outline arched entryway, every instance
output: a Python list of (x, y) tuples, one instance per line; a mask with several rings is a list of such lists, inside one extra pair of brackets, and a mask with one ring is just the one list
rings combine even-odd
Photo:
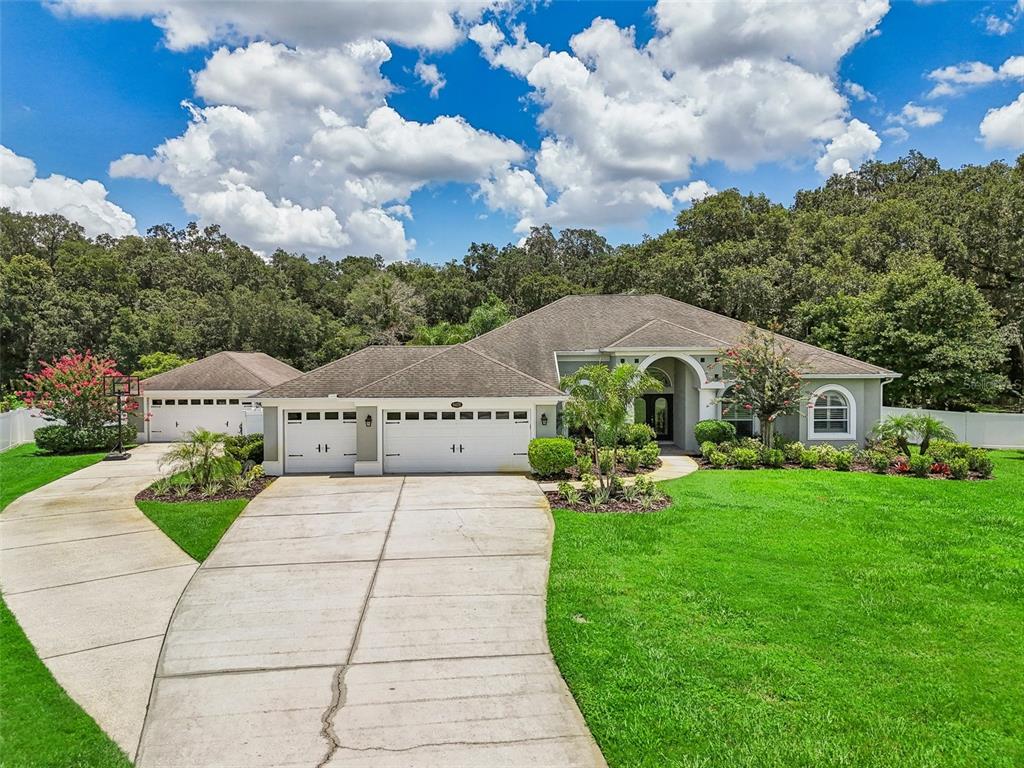
[(653, 388), (634, 400), (634, 423), (645, 423), (655, 431), (655, 439), (659, 441), (672, 441), (674, 437), (673, 431), (674, 388), (671, 375), (662, 368), (654, 366), (647, 368), (647, 373), (657, 380), (661, 386)]

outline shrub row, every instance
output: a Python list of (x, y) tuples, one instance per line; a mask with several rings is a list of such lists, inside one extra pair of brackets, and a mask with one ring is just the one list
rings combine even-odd
[[(74, 428), (62, 425), (48, 425), (35, 430), (34, 440), (38, 449), (55, 454), (64, 454), (87, 451), (109, 450), (116, 446), (118, 439), (118, 426), (107, 426), (99, 428)], [(134, 443), (136, 438), (136, 427), (128, 425), (122, 425), (122, 440), (125, 445)]]
[[(539, 477), (550, 477), (562, 474), (573, 467), (577, 467), (580, 477), (593, 472), (592, 443), (582, 443), (577, 454), (577, 445), (571, 439), (556, 437), (554, 438), (536, 438), (531, 441), (528, 448), (528, 457), (532, 469)], [(660, 449), (657, 443), (648, 437), (648, 433), (654, 433), (647, 425), (632, 425), (645, 428), (642, 430), (634, 430), (634, 437), (641, 438), (639, 446), (635, 444), (628, 444), (618, 450), (618, 454), (626, 468), (634, 473), (641, 467), (652, 467), (657, 464), (660, 454)], [(598, 452), (599, 469), (604, 474), (610, 473), (615, 461), (615, 452), (610, 448), (601, 448)]]

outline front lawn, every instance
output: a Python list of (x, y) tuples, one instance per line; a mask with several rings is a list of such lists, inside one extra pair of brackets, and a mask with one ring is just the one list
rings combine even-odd
[(183, 550), (194, 559), (201, 562), (208, 556), (222, 536), (248, 503), (248, 499), (230, 499), (217, 501), (168, 502), (145, 500), (139, 500), (135, 502), (143, 513)]
[(51, 455), (38, 452), (34, 443), (27, 443), (0, 453), (0, 510), (22, 495), (68, 474), (96, 463), (107, 455), (107, 451), (66, 455)]
[[(32, 768), (39, 766), (78, 768), (130, 768), (131, 763), (118, 747), (62, 689), (39, 658), (5, 603), (0, 599), (0, 761), (3, 766)], [(72, 472), (99, 461), (106, 453), (57, 456), (36, 453), (35, 444), (25, 444), (0, 453), (0, 511), (20, 496)]]
[(966, 483), (820, 471), (702, 471), (663, 485), (675, 500), (667, 510), (649, 515), (592, 515), (558, 510), (549, 588), (548, 631), (555, 657), (611, 767), (634, 766), (1020, 766), (1024, 760), (1024, 452), (994, 452), (995, 479)]

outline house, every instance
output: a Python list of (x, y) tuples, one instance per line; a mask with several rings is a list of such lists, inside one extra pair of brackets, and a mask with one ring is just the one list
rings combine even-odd
[[(531, 438), (559, 434), (562, 394), (559, 379), (585, 365), (634, 363), (654, 374), (663, 386), (635, 401), (634, 418), (652, 425), (659, 440), (696, 452), (693, 428), (698, 420), (722, 416), (720, 399), (729, 384), (723, 377), (720, 351), (740, 341), (748, 327), (745, 323), (658, 295), (591, 295), (565, 297), (464, 344), (431, 347), (371, 346), (255, 395), (264, 406), (265, 466), (266, 473), (345, 472), (372, 474), (422, 472), (527, 471), (527, 447)], [(900, 374), (807, 344), (786, 339), (792, 358), (804, 370), (810, 409), (779, 420), (779, 433), (811, 443), (860, 444), (880, 416), (883, 385)], [(742, 434), (757, 432), (758, 424), (746, 414), (726, 414)]]
[(147, 417), (139, 425), (139, 441), (165, 442), (183, 439), (187, 433), (199, 428), (230, 434), (240, 434), (260, 431), (262, 414), (259, 403), (252, 397), (261, 391), (301, 375), (301, 371), (264, 353), (224, 351), (144, 380), (140, 383), (142, 392), (140, 412)]

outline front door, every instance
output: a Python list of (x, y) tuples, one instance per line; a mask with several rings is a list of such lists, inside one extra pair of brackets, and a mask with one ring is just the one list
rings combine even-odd
[(642, 397), (643, 403), (643, 421), (654, 429), (657, 441), (671, 441), (673, 437), (673, 394), (647, 394)]

